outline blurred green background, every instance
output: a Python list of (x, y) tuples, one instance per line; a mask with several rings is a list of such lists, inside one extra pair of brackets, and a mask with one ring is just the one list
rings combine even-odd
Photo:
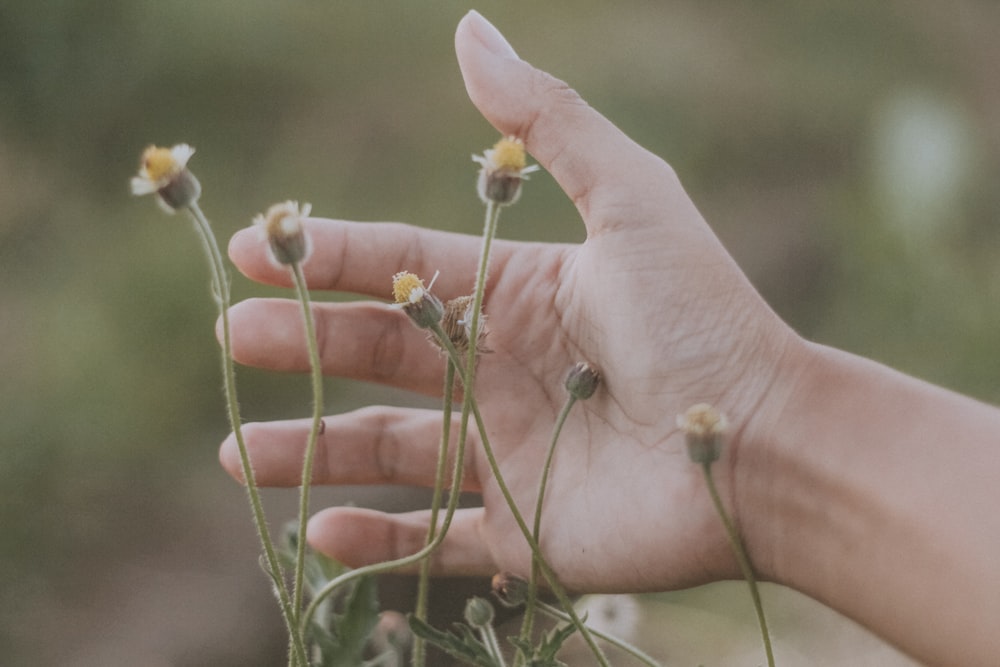
[[(273, 202), (289, 198), (312, 202), (315, 214), (362, 220), (397, 220), (477, 234), (482, 220), (470, 157), (497, 137), (469, 103), (453, 56), (453, 30), (469, 4), (452, 2), (6, 0), (0, 7), (0, 527), (0, 665), (274, 665), (282, 661), (282, 627), (257, 564), (255, 540), (241, 490), (216, 465), (216, 448), (226, 431), (206, 265), (189, 222), (129, 196), (127, 183), (146, 144), (188, 142), (198, 149), (191, 166), (204, 185), (203, 205), (222, 241)], [(997, 296), (1000, 291), (1000, 5), (993, 1), (721, 0), (541, 2), (484, 0), (475, 6), (504, 32), (522, 57), (564, 79), (634, 138), (671, 161), (712, 226), (774, 308), (805, 336), (859, 353), (991, 402), (1000, 399)], [(716, 588), (647, 599), (649, 617), (666, 619), (647, 633), (671, 664), (758, 664), (750, 607), (736, 608)], [(828, 613), (794, 597), (773, 612), (784, 664), (890, 664), (895, 656)], [(507, 239), (582, 240), (577, 214), (549, 177), (538, 175), (502, 228)], [(246, 420), (308, 415), (308, 380), (244, 369), (239, 376)], [(327, 405), (331, 413), (374, 402), (413, 403), (416, 399), (378, 387), (330, 379)], [(393, 509), (421, 499), (406, 490), (351, 489), (321, 492), (316, 503), (347, 501)], [(266, 495), (275, 524), (294, 514), (292, 491)], [(744, 649), (729, 646), (738, 633), (703, 616), (751, 622)], [(235, 298), (277, 293), (235, 277)], [(689, 635), (710, 628), (703, 646)]]

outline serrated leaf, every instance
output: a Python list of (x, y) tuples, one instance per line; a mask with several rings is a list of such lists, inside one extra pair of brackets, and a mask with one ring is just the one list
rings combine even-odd
[(490, 654), (489, 650), (478, 640), (471, 629), (463, 624), (454, 624), (460, 634), (439, 630), (410, 614), (408, 618), (411, 630), (417, 636), (452, 656), (468, 664), (478, 667), (500, 667)]
[(379, 612), (377, 593), (377, 582), (375, 576), (368, 576), (360, 579), (352, 584), (344, 596), (339, 611), (315, 616), (310, 638), (312, 644), (317, 648), (320, 655), (320, 664), (324, 667), (356, 667), (364, 662), (363, 657), (371, 634), (378, 622)]
[(534, 646), (528, 641), (515, 637), (507, 639), (526, 656), (529, 667), (565, 667), (565, 663), (559, 661), (556, 657), (566, 640), (576, 632), (576, 626), (569, 624), (543, 635), (538, 645)]

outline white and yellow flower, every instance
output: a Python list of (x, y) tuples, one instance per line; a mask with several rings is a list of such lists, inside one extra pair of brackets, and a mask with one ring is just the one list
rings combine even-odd
[(167, 148), (150, 145), (143, 151), (138, 175), (133, 177), (130, 182), (132, 194), (138, 196), (156, 193), (158, 202), (166, 211), (171, 212), (190, 205), (198, 200), (201, 192), (200, 183), (187, 168), (187, 164), (196, 150), (187, 144), (177, 144), (171, 148)]
[(311, 243), (302, 221), (311, 213), (311, 205), (307, 203), (300, 206), (296, 201), (285, 201), (271, 206), (265, 214), (259, 214), (254, 217), (254, 224), (262, 231), (270, 246), (270, 257), (276, 263), (284, 266), (305, 262), (311, 252)]
[(493, 202), (501, 206), (510, 205), (516, 202), (520, 196), (522, 180), (526, 180), (528, 174), (538, 170), (538, 165), (527, 165), (527, 158), (523, 142), (518, 137), (511, 136), (500, 139), (491, 149), (486, 149), (482, 155), (473, 155), (471, 159), (481, 165), (477, 185), (477, 192), (484, 203)]

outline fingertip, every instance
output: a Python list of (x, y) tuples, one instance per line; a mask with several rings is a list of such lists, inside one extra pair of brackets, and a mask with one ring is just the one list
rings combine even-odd
[(336, 507), (319, 511), (311, 517), (307, 524), (306, 540), (313, 549), (350, 567), (358, 567), (388, 559), (384, 549), (380, 547), (380, 535), (373, 534), (368, 526), (368, 522), (375, 511), (349, 507)]
[(470, 10), (459, 22), (456, 32), (456, 48), (465, 48), (472, 45), (468, 40), (475, 40), (480, 47), (497, 56), (518, 59), (517, 53), (499, 30), (476, 10)]
[(238, 482), (245, 485), (245, 476), (244, 476), (235, 435), (231, 433), (221, 444), (219, 450), (219, 461), (224, 470)]

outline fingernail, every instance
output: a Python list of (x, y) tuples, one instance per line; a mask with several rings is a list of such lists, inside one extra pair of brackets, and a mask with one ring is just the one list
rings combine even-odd
[(518, 58), (517, 54), (506, 39), (491, 23), (475, 10), (471, 10), (468, 14), (470, 21), (470, 26), (480, 43), (489, 51), (497, 56)]

